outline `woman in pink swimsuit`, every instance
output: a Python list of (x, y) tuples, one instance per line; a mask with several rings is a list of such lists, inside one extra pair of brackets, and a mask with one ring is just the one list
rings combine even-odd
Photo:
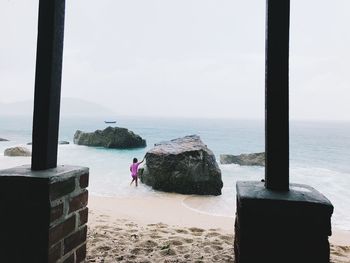
[(138, 166), (143, 162), (145, 158), (140, 162), (138, 162), (137, 158), (133, 158), (133, 162), (130, 167), (131, 177), (132, 175), (132, 180), (130, 184), (131, 186), (134, 181), (135, 181), (136, 187), (138, 186)]

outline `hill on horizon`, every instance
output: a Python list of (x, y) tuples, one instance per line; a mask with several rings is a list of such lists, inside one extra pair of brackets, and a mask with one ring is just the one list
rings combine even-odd
[[(74, 116), (115, 116), (116, 114), (114, 111), (103, 105), (88, 101), (80, 99), (74, 98), (61, 98), (61, 116), (67, 116), (65, 117)], [(24, 100), (26, 101), (21, 101), (9, 103), (4, 103), (0, 102), (0, 115), (5, 116), (17, 116), (19, 115), (24, 116), (28, 116), (33, 114), (33, 100)]]

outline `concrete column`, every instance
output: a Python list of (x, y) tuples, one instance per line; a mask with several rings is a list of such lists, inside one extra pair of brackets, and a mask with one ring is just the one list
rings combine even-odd
[(269, 189), (273, 190), (286, 191), (289, 189), (289, 31), (290, 9), (290, 0), (267, 0), (266, 47), (266, 61), (265, 76), (266, 80), (265, 87), (265, 151), (266, 155), (265, 178), (265, 186)]
[(57, 167), (57, 148), (59, 124), (61, 84), (63, 46), (64, 29), (65, 7), (65, 0), (39, 0), (39, 7), (38, 31), (37, 46), (36, 69), (35, 83), (34, 106), (33, 128), (32, 141), (32, 170), (42, 170)]

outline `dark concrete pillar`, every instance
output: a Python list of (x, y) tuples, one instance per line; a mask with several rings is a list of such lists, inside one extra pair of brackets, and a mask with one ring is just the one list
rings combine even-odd
[(61, 84), (62, 64), (63, 45), (64, 29), (65, 5), (65, 0), (39, 0), (39, 7), (38, 31), (37, 46), (36, 70), (35, 83), (34, 108), (32, 143), (32, 170), (43, 170), (56, 167), (57, 163), (57, 149), (59, 122)]
[(328, 238), (331, 234), (331, 216), (333, 212), (333, 207), (329, 200), (316, 190), (306, 185), (294, 184), (290, 184), (290, 191), (273, 191), (265, 188), (263, 183), (259, 182), (237, 182), (237, 206), (235, 228), (235, 242), (234, 246), (236, 263), (254, 263), (258, 262), (281, 263), (308, 263), (312, 262), (323, 263), (329, 263), (330, 252)]
[(268, 189), (284, 191), (289, 190), (289, 32), (290, 10), (290, 0), (267, 0), (267, 7), (266, 55), (265, 82), (265, 151), (266, 155), (265, 178), (265, 185)]

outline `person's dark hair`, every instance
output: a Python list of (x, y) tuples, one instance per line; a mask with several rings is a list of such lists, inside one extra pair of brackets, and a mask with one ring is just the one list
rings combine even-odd
[(137, 163), (138, 159), (137, 158), (133, 158), (133, 163)]

